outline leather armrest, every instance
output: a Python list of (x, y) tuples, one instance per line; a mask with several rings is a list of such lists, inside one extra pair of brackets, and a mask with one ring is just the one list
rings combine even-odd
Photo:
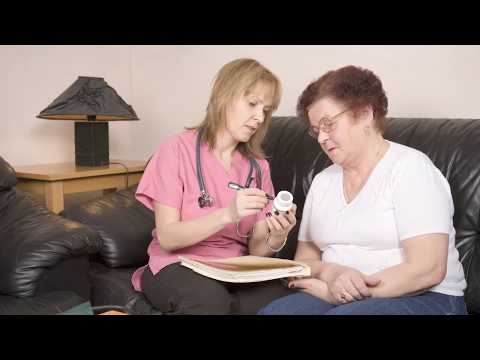
[(2, 206), (2, 217), (0, 223), (0, 293), (20, 297), (35, 296), (40, 280), (46, 271), (66, 259), (98, 252), (101, 246), (101, 240), (98, 234), (87, 226), (64, 218), (55, 214), (18, 190), (13, 189), (0, 193), (0, 202)]

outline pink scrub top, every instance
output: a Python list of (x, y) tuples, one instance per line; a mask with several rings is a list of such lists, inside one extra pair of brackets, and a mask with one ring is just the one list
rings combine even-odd
[[(188, 130), (170, 137), (160, 145), (148, 164), (141, 179), (136, 192), (136, 198), (154, 212), (154, 201), (178, 209), (180, 214), (180, 221), (187, 221), (207, 214), (217, 209), (227, 207), (234, 198), (236, 191), (228, 187), (228, 182), (232, 181), (244, 186), (249, 172), (249, 160), (238, 151), (234, 152), (230, 170), (226, 171), (220, 162), (209, 149), (207, 143), (202, 143), (200, 149), (202, 170), (207, 191), (214, 199), (213, 207), (200, 208), (197, 204), (200, 193), (196, 172), (196, 131)], [(248, 251), (247, 239), (239, 236), (236, 231), (236, 224), (230, 224), (211, 236), (192, 246), (169, 252), (164, 250), (160, 247), (155, 228), (152, 232), (153, 238), (148, 248), (149, 261), (148, 265), (154, 275), (166, 266), (179, 261), (178, 256), (183, 255), (200, 258), (214, 259), (246, 255)], [(243, 218), (238, 226), (240, 234), (247, 234), (257, 221), (263, 220), (271, 209), (271, 202), (259, 213)], [(274, 190), (270, 175), (269, 163), (264, 159), (256, 159), (262, 170), (262, 190), (274, 196)], [(132, 285), (136, 291), (141, 291), (141, 277), (147, 265), (136, 270), (132, 277)], [(257, 177), (257, 172), (253, 169), (252, 176)], [(252, 180), (251, 187), (256, 186), (256, 181)]]

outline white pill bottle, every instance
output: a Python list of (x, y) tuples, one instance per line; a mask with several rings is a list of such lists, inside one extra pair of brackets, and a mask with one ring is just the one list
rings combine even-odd
[(293, 202), (293, 196), (290, 192), (286, 191), (280, 191), (277, 195), (273, 201), (272, 208), (273, 206), (273, 211), (284, 212), (288, 211), (292, 208)]

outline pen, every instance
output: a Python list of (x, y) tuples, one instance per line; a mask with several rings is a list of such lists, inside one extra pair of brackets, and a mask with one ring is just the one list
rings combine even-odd
[[(233, 182), (229, 182), (227, 187), (237, 190), (245, 189), (246, 188), (238, 184)], [(268, 194), (266, 194), (267, 199), (271, 200), (271, 201), (275, 200), (273, 199), (275, 198)]]

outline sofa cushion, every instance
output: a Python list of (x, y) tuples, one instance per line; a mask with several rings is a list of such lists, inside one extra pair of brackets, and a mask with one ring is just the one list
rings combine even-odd
[(36, 294), (40, 295), (43, 294), (56, 291), (72, 291), (74, 292), (85, 300), (89, 300), (91, 295), (89, 272), (90, 267), (89, 256), (85, 254), (66, 258), (62, 260), (54, 266), (45, 269), (38, 284)]
[(101, 257), (106, 264), (111, 267), (131, 267), (145, 265), (148, 261), (147, 248), (152, 239), (152, 231), (155, 225), (154, 213), (134, 198), (136, 186), (110, 194), (101, 198), (63, 211), (62, 216), (88, 225), (97, 231), (102, 240), (102, 246), (100, 252)]
[(121, 307), (126, 312), (130, 314), (160, 314), (146, 299), (143, 294), (134, 290), (131, 281), (132, 275), (136, 268), (112, 268), (98, 262), (92, 261), (91, 266), (90, 273), (92, 285), (92, 291), (91, 302), (94, 307), (111, 307), (109, 308)]

